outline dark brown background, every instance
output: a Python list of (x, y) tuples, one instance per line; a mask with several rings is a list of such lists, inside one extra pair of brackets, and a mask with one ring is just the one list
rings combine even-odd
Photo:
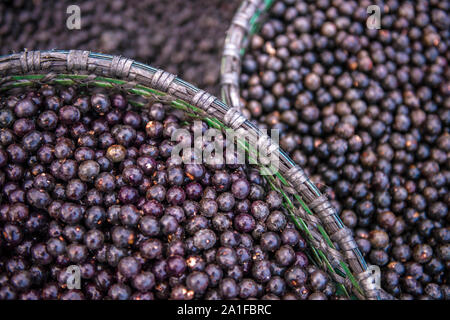
[[(226, 31), (240, 0), (95, 0), (82, 1), (68, 0), (7, 0), (0, 2), (0, 54), (6, 54), (21, 51), (25, 48), (30, 50), (43, 49), (84, 49), (99, 52), (123, 55), (179, 75), (184, 79), (217, 95), (219, 94), (219, 79), (220, 57)], [(79, 5), (81, 10), (81, 30), (69, 30), (66, 26), (66, 21), (69, 16), (66, 12), (68, 5)]]

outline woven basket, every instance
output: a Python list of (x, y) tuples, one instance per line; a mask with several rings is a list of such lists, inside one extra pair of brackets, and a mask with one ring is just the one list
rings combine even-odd
[[(320, 225), (324, 226), (334, 244), (333, 248), (338, 248), (341, 250), (329, 254), (337, 253), (336, 257), (340, 264), (336, 264), (333, 256), (328, 258), (334, 270), (339, 269), (342, 264), (342, 256), (360, 286), (355, 289), (352, 275), (348, 273), (343, 277), (334, 275), (335, 280), (346, 286), (347, 290), (353, 291), (358, 298), (376, 300), (380, 299), (380, 291), (375, 284), (375, 277), (363, 257), (350, 231), (342, 222), (325, 195), (321, 195), (315, 186), (303, 172), (299, 166), (294, 165), (286, 171), (282, 172), (301, 198), (315, 215), (315, 219), (308, 227), (320, 229)], [(244, 0), (236, 13), (228, 30), (223, 51), (221, 66), (221, 83), (222, 97), (228, 105), (237, 110), (242, 110), (242, 101), (240, 97), (239, 81), (241, 70), (241, 57), (244, 53), (251, 35), (257, 32), (265, 12), (270, 8), (274, 0)], [(286, 163), (293, 163), (289, 157), (285, 156)]]
[(265, 176), (270, 186), (284, 196), (284, 206), (297, 227), (302, 231), (309, 243), (313, 260), (322, 268), (328, 272), (343, 294), (350, 296), (352, 292), (357, 298), (376, 298), (377, 294), (369, 271), (349, 229), (345, 227), (326, 198), (306, 176), (302, 169), (293, 162), (270, 138), (251, 123), (235, 108), (230, 108), (219, 99), (165, 71), (119, 56), (114, 56), (77, 50), (69, 51), (29, 51), (0, 57), (0, 92), (49, 83), (49, 84), (78, 86), (119, 90), (130, 95), (138, 97), (141, 101), (130, 101), (133, 105), (145, 107), (149, 101), (160, 101), (174, 108), (183, 110), (189, 117), (203, 119), (211, 127), (223, 130), (235, 130), (253, 138), (251, 143), (245, 144), (250, 155), (254, 155), (253, 142), (279, 157), (279, 169), (275, 174)]

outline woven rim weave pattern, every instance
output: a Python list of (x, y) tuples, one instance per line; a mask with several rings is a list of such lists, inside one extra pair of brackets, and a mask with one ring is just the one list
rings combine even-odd
[[(151, 96), (165, 102), (180, 101), (190, 107), (190, 111), (214, 119), (228, 128), (242, 132), (253, 137), (254, 141), (276, 155), (279, 160), (277, 178), (270, 181), (271, 185), (282, 192), (291, 203), (291, 216), (299, 228), (307, 232), (309, 236), (308, 240), (318, 257), (323, 258), (322, 268), (329, 271), (331, 277), (361, 299), (376, 299), (378, 294), (373, 278), (349, 230), (342, 222), (328, 200), (307, 177), (302, 169), (292, 161), (286, 153), (273, 143), (270, 137), (263, 133), (249, 121), (235, 108), (230, 108), (219, 99), (165, 71), (122, 57), (77, 50), (56, 50), (54, 51), (27, 51), (0, 57), (0, 90), (30, 85), (30, 82), (46, 83), (59, 78), (61, 82), (68, 81), (77, 84), (101, 83), (101, 77), (112, 77), (119, 80), (110, 79), (114, 85), (124, 90), (131, 90), (135, 93), (143, 92), (145, 88), (152, 90)], [(293, 205), (296, 200), (297, 206)]]
[[(339, 247), (344, 253), (345, 258), (360, 283), (365, 295), (366, 299), (379, 299), (379, 291), (374, 284), (375, 280), (353, 238), (350, 230), (342, 224), (334, 209), (324, 195), (318, 195), (310, 192), (313, 185), (300, 169), (296, 169), (286, 172), (290, 181), (316, 215), (319, 217), (327, 232), (331, 235), (331, 239), (338, 243)], [(247, 46), (248, 39), (255, 30), (258, 22), (258, 18), (271, 6), (274, 0), (244, 0), (235, 15), (228, 30), (222, 55), (221, 74), (221, 90), (224, 101), (232, 107), (238, 110), (242, 110), (242, 103), (240, 99), (240, 94), (239, 79), (241, 71), (241, 58)]]

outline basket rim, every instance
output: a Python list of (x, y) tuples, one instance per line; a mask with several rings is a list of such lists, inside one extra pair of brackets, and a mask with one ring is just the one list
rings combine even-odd
[[(261, 132), (258, 127), (248, 120), (235, 108), (229, 106), (216, 97), (166, 71), (124, 57), (79, 50), (51, 50), (47, 51), (27, 51), (6, 55), (0, 57), (0, 87), (16, 75), (30, 75), (56, 73), (61, 74), (91, 75), (111, 77), (115, 79), (121, 79), (134, 84), (146, 86), (181, 100), (196, 107), (209, 116), (215, 117), (234, 130), (245, 129), (252, 132), (258, 139), (264, 136), (269, 148), (273, 146), (271, 138)], [(284, 162), (284, 166), (280, 173), (286, 177), (287, 184), (304, 198), (307, 204), (314, 207), (314, 211), (320, 219), (312, 215), (306, 214), (301, 218), (311, 219), (310, 222), (317, 227), (323, 224), (333, 239), (339, 246), (351, 268), (357, 277), (365, 295), (370, 298), (375, 289), (367, 290), (373, 288), (371, 277), (368, 272), (367, 265), (357, 247), (351, 234), (339, 218), (327, 199), (308, 178), (301, 168), (277, 145), (277, 152)], [(343, 254), (333, 248), (328, 248), (331, 259), (337, 259)], [(323, 221), (324, 216), (332, 220), (332, 228)], [(337, 262), (332, 267), (341, 267)], [(305, 214), (299, 206), (300, 214)]]

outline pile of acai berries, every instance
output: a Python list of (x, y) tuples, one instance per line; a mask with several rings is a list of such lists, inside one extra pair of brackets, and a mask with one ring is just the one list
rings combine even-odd
[(450, 186), (450, 78), (449, 59), (450, 31), (449, 2), (436, 0), (402, 1), (398, 0), (378, 1), (325, 0), (309, 1), (281, 0), (274, 2), (258, 33), (250, 38), (246, 53), (242, 60), (241, 91), (245, 106), (244, 112), (260, 126), (279, 129), (281, 133), (280, 144), (323, 190), (328, 192), (344, 223), (351, 228), (368, 263), (381, 267), (381, 286), (387, 293), (382, 298), (417, 299), (449, 299), (450, 237), (449, 222)]
[(286, 215), (281, 195), (271, 189), (257, 169), (243, 164), (214, 162), (210, 164), (185, 164), (171, 153), (177, 142), (171, 139), (176, 129), (185, 129), (192, 133), (192, 123), (181, 114), (158, 102), (137, 108), (128, 103), (127, 96), (119, 93), (85, 92), (73, 88), (44, 85), (0, 98), (0, 299), (309, 299), (338, 299), (335, 288), (325, 272), (312, 265), (307, 256), (307, 244)]

